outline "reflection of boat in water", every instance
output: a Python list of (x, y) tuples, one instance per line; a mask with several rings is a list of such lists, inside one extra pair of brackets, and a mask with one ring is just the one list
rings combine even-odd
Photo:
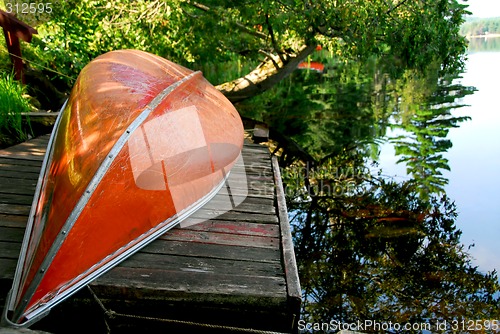
[(312, 61), (307, 61), (299, 63), (298, 68), (299, 69), (306, 69), (316, 71), (320, 73), (323, 73), (325, 69), (325, 67), (323, 63)]
[(28, 325), (65, 298), (190, 215), (214, 196), (221, 187), (240, 153), (243, 140), (243, 129), (239, 115), (229, 101), (204, 79), (200, 72), (194, 72), (159, 57), (140, 51), (127, 50), (110, 52), (97, 58), (83, 69), (55, 125), (38, 183), (12, 288), (7, 303), (8, 312), (3, 319), (13, 325)]

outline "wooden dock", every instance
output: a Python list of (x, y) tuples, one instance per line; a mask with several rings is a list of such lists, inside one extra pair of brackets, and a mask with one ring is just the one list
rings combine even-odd
[[(254, 333), (269, 331), (290, 333), (296, 332), (300, 308), (300, 289), (280, 175), (276, 160), (271, 158), (266, 147), (246, 142), (243, 151), (245, 170), (235, 171), (247, 175), (248, 197), (235, 208), (214, 218), (189, 227), (173, 229), (54, 308), (48, 316), (31, 327), (54, 333), (80, 333), (135, 333), (139, 330), (155, 330), (172, 333), (190, 331), (219, 333), (236, 331)], [(11, 285), (24, 231), (47, 142), (49, 136), (43, 136), (0, 151), (0, 308), (4, 306), (6, 296)], [(203, 210), (212, 210), (209, 206)]]

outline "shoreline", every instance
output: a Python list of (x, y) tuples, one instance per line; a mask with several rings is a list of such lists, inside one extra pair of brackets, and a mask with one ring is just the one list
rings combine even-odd
[(500, 37), (500, 33), (496, 33), (494, 34), (476, 35), (470, 35), (464, 36), (468, 39), (474, 38), (475, 39), (482, 38), (486, 39), (491, 38), (498, 38)]

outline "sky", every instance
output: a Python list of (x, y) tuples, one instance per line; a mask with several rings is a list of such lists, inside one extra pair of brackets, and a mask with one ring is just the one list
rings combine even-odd
[(466, 1), (462, 0), (460, 1), (469, 5), (468, 10), (474, 14), (471, 16), (484, 18), (491, 17), (500, 17), (500, 0), (470, 0)]

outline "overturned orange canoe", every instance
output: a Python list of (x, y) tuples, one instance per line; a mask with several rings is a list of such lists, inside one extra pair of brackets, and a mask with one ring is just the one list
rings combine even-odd
[(6, 319), (12, 325), (28, 325), (44, 314), (53, 306), (187, 217), (212, 198), (223, 184), (241, 151), (243, 139), (243, 129), (240, 117), (230, 102), (202, 77), (201, 72), (194, 72), (160, 57), (139, 51), (124, 50), (110, 52), (95, 59), (82, 70), (67, 102), (63, 108), (53, 131), (37, 187), (13, 284), (7, 303)]

